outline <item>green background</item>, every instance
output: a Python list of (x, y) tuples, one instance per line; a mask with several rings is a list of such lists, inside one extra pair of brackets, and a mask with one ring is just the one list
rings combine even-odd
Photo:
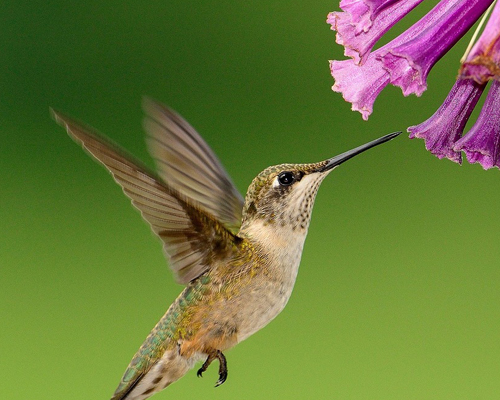
[[(182, 288), (173, 281), (157, 241), (106, 171), (91, 159), (49, 118), (49, 105), (89, 123), (150, 164), (141, 127), (141, 95), (149, 95), (180, 111), (212, 146), (243, 193), (256, 173), (275, 163), (320, 161), (387, 133), (424, 121), (439, 106), (455, 79), (459, 59), (467, 43), (463, 40), (433, 69), (423, 98), (403, 98), (398, 88), (388, 88), (379, 96), (371, 119), (366, 123), (331, 88), (328, 59), (343, 57), (325, 20), (328, 12), (337, 9), (336, 1), (295, 2), (291, 1), (96, 1), (4, 1), (0, 6), (0, 274), (0, 399), (109, 399), (134, 352)], [(500, 394), (500, 281), (498, 229), (499, 170), (483, 171), (479, 165), (458, 165), (431, 156), (421, 140), (410, 140), (403, 136), (347, 162), (331, 174), (319, 191), (296, 285), (287, 309), (265, 329), (227, 353), (230, 379), (220, 388), (213, 389), (218, 367), (214, 366), (199, 380), (194, 371), (154, 398), (253, 399), (494, 399)]]

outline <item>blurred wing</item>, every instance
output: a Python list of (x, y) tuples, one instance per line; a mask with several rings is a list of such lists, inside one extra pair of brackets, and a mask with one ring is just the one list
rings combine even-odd
[(148, 141), (149, 152), (155, 160), (160, 177), (175, 189), (198, 202), (204, 210), (213, 215), (231, 230), (237, 231), (241, 224), (243, 204), (243, 199), (214, 153), (197, 132), (180, 116), (168, 108), (150, 99), (144, 99), (143, 105), (146, 115), (144, 122), (144, 127), (149, 136)]
[(226, 251), (232, 251), (234, 240), (233, 234), (211, 216), (203, 211), (196, 203), (191, 201), (158, 178), (152, 173), (115, 144), (90, 129), (83, 126), (58, 112), (52, 111), (53, 116), (57, 122), (66, 129), (69, 135), (109, 170), (118, 184), (122, 187), (125, 194), (132, 200), (132, 204), (140, 211), (144, 219), (150, 224), (153, 231), (164, 242), (164, 248), (177, 281), (183, 285), (196, 278), (208, 269), (214, 256), (214, 249), (217, 249), (217, 255), (224, 256)]

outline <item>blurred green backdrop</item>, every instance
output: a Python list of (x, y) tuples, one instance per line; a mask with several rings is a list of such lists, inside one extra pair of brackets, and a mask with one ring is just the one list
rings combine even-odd
[[(328, 12), (337, 9), (336, 1), (297, 2), (241, 1), (200, 2), (180, 0), (67, 2), (58, 0), (4, 1), (0, 6), (0, 227), (0, 322), (0, 399), (107, 399), (112, 394), (130, 358), (182, 287), (174, 283), (157, 241), (106, 171), (91, 159), (49, 118), (49, 105), (90, 123), (151, 165), (145, 149), (141, 124), (140, 96), (147, 94), (177, 109), (210, 143), (243, 193), (256, 173), (274, 163), (320, 161), (387, 133), (423, 121), (439, 106), (454, 81), (464, 41), (438, 64), (429, 78), (429, 89), (422, 98), (403, 98), (398, 88), (383, 90), (367, 123), (331, 89), (328, 59), (343, 57), (325, 20)], [(335, 171), (320, 188), (295, 290), (285, 311), (262, 331), (227, 353), (230, 375), (227, 383), (214, 390), (217, 368), (212, 366), (203, 379), (197, 379), (194, 371), (154, 399), (180, 398), (227, 399), (493, 399), (500, 393), (500, 279), (498, 235), (499, 170), (485, 171), (478, 165), (459, 166), (430, 156), (421, 140), (409, 140), (404, 136), (354, 159)], [(416, 10), (415, 20), (429, 5)]]

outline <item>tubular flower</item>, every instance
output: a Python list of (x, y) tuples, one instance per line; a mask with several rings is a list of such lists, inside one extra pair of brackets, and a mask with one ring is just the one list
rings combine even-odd
[(459, 79), (455, 84), (445, 100), (433, 116), (419, 125), (409, 127), (410, 138), (421, 138), (425, 140), (426, 149), (441, 159), (445, 157), (457, 163), (461, 164), (462, 160), (460, 151), (455, 151), (454, 146), (457, 141), (461, 137), (466, 124), (486, 85), (480, 84), (470, 79), (464, 80)]
[(361, 67), (355, 66), (352, 60), (334, 61), (330, 61), (330, 67), (332, 75), (335, 79), (335, 83), (332, 87), (332, 90), (342, 93), (343, 98), (348, 102), (352, 103), (352, 110), (360, 112), (364, 120), (367, 120), (373, 109), (373, 103), (378, 95), (389, 82), (390, 78), (389, 74), (385, 69), (381, 68), (374, 57), (370, 57)]
[[(344, 61), (330, 61), (330, 69), (335, 81), (332, 90), (342, 93), (345, 100), (352, 103), (352, 109), (360, 111), (365, 121), (371, 113), (376, 97), (387, 84), (399, 86), (405, 96), (413, 93), (419, 96), (426, 90), (427, 75), (435, 64), (474, 24), (494, 0), (442, 0), (426, 15), (401, 35), (375, 51), (371, 51), (374, 44), (390, 27), (421, 2), (417, 0), (350, 0), (339, 3), (343, 12), (330, 13), (327, 20), (337, 32), (337, 42), (345, 45), (345, 54), (352, 58)], [(465, 153), (469, 162), (479, 162), (486, 169), (500, 164), (500, 1), (495, 6), (482, 34), (463, 62), (456, 82), (445, 101), (432, 117), (420, 124), (409, 128), (410, 138), (424, 138), (427, 149), (440, 158), (447, 158), (461, 164), (461, 151)], [(462, 138), (464, 128), (488, 81), (493, 81), (486, 102), (475, 126)]]
[(331, 24), (331, 29), (337, 31), (336, 42), (344, 47), (344, 53), (347, 57), (351, 57), (357, 65), (363, 64), (366, 60), (375, 43), (397, 22), (423, 0), (416, 0), (400, 1), (396, 0), (348, 1), (342, 0), (339, 5), (345, 12), (331, 12), (327, 18), (327, 23)]
[[(494, 167), (500, 168), (500, 53), (500, 1), (495, 6), (482, 34), (463, 62), (456, 82), (443, 104), (434, 115), (424, 122), (416, 126), (409, 127), (410, 138), (418, 137), (425, 140), (427, 149), (440, 158), (446, 157), (453, 161), (460, 163), (462, 150), (470, 163), (480, 163), (485, 170)], [(476, 122), (466, 135), (462, 137), (463, 131), (473, 109), (489, 81), (492, 81), (485, 103)]]
[(493, 79), (500, 80), (500, 4), (496, 4), (493, 10), (486, 26), (482, 34), (469, 53), (460, 70), (459, 76), (464, 79), (472, 79), (479, 83), (484, 83)]
[(500, 81), (494, 80), (490, 88), (485, 102), (477, 121), (467, 134), (457, 141), (453, 147), (454, 151), (464, 151), (469, 162), (472, 163), (480, 163), (485, 170), (494, 167), (500, 168)]

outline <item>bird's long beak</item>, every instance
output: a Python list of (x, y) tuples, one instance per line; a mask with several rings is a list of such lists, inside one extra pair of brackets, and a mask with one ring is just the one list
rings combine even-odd
[(325, 172), (330, 170), (344, 162), (361, 153), (378, 145), (386, 142), (398, 136), (402, 132), (395, 132), (384, 136), (365, 144), (343, 153), (332, 158), (326, 161), (328, 162), (317, 170), (319, 172)]

